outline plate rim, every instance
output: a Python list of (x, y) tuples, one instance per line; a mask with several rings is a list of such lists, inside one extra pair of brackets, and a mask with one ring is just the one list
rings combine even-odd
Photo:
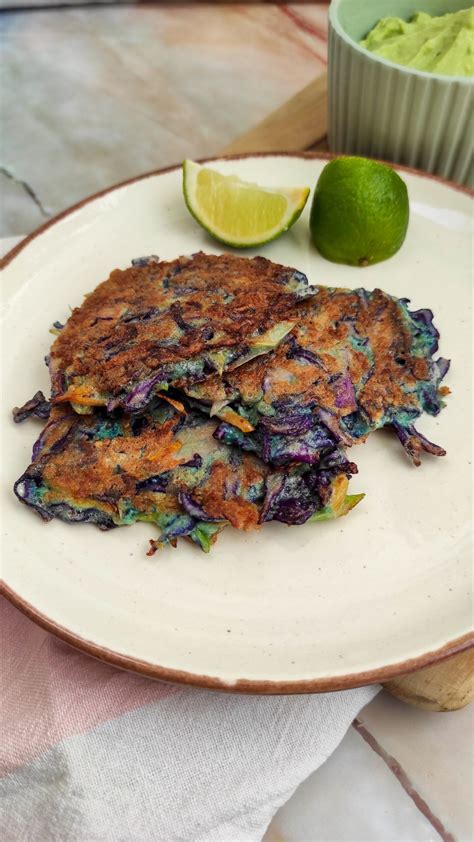
[(82, 653), (121, 669), (163, 682), (197, 687), (203, 689), (232, 693), (265, 695), (300, 694), (331, 692), (345, 690), (385, 682), (396, 677), (418, 671), (474, 647), (474, 637), (470, 631), (436, 649), (410, 659), (383, 667), (333, 677), (329, 676), (312, 679), (288, 680), (265, 680), (239, 679), (230, 682), (216, 676), (204, 675), (162, 666), (114, 651), (84, 638), (52, 620), (2, 582), (0, 593), (26, 616), (45, 630)]
[[(308, 679), (278, 680), (238, 679), (232, 682), (215, 676), (203, 675), (162, 666), (117, 652), (83, 637), (61, 625), (40, 611), (1, 580), (0, 594), (32, 621), (67, 644), (88, 655), (116, 667), (164, 682), (234, 693), (267, 695), (333, 692), (386, 681), (433, 665), (474, 646), (474, 635), (469, 631), (438, 648), (400, 662), (359, 672)], [(48, 220), (13, 247), (0, 261), (1, 271), (31, 242), (51, 227), (80, 208), (113, 191), (145, 179), (175, 171), (182, 167), (179, 163), (135, 176), (97, 192), (81, 200)], [(260, 157), (288, 157), (319, 160), (330, 160), (339, 155), (329, 152), (293, 152), (270, 151), (227, 155), (220, 155), (198, 159), (199, 163), (210, 163), (225, 160), (235, 160)], [(474, 197), (474, 190), (421, 170), (381, 160), (399, 170), (423, 178), (433, 180), (458, 191)]]

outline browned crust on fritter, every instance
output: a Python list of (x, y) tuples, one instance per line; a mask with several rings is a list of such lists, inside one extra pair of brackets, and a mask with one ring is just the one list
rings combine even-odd
[[(420, 380), (429, 379), (429, 364), (427, 359), (414, 356), (412, 352), (412, 335), (403, 318), (402, 310), (395, 300), (377, 288), (368, 302), (350, 290), (319, 287), (316, 297), (300, 303), (297, 308), (298, 322), (290, 335), (302, 346), (311, 350), (321, 361), (320, 373), (316, 375), (314, 366), (303, 366), (296, 360), (288, 358), (288, 341), (282, 342), (268, 358), (257, 358), (235, 370), (225, 374), (224, 381), (232, 390), (238, 390), (244, 401), (259, 393), (265, 375), (270, 373), (272, 401), (298, 394), (301, 404), (316, 403), (341, 417), (354, 409), (336, 406), (334, 390), (329, 378), (343, 372), (343, 366), (347, 366), (353, 384), (363, 384), (358, 391), (358, 406), (372, 423), (377, 423), (387, 405), (393, 407), (417, 405), (417, 397), (406, 392)], [(368, 337), (374, 356), (372, 375), (363, 383), (370, 366), (366, 355), (351, 346), (349, 342), (351, 320), (360, 338)], [(225, 397), (224, 386), (218, 377), (213, 377), (202, 383), (202, 395), (207, 394), (210, 400), (219, 400)]]
[[(64, 448), (57, 451), (54, 446), (63, 439), (69, 431), (77, 430), (79, 424), (86, 432), (89, 425), (93, 431), (96, 423), (95, 416), (78, 417), (69, 407), (54, 406), (44, 436), (44, 449), (33, 465), (41, 469), (42, 478), (49, 488), (48, 498), (80, 505), (96, 505), (99, 501), (101, 509), (113, 517), (119, 514), (120, 503), (128, 501), (141, 512), (152, 511), (156, 503), (156, 495), (147, 491), (137, 491), (137, 482), (170, 470), (186, 462), (189, 456), (182, 453), (182, 436), (179, 431), (179, 414), (162, 423), (152, 422), (136, 436), (132, 435), (128, 418), (123, 415), (121, 421), (125, 435), (102, 440), (84, 435), (69, 438)], [(213, 421), (206, 421), (205, 436), (209, 438), (217, 454), (206, 482), (192, 490), (193, 498), (202, 505), (211, 518), (226, 519), (236, 528), (247, 530), (259, 528), (259, 507), (231, 489), (232, 481), (237, 476), (242, 488), (246, 489), (262, 480), (268, 472), (268, 467), (250, 454), (240, 454), (239, 466), (231, 467), (226, 459), (228, 449), (212, 439)], [(161, 512), (183, 512), (178, 500), (179, 482), (175, 478), (172, 489), (160, 495), (159, 508)], [(196, 436), (196, 449), (199, 450), (200, 439)], [(184, 484), (182, 490), (188, 490)]]
[[(113, 501), (127, 498), (136, 502), (139, 508), (145, 502), (146, 494), (136, 494), (136, 481), (170, 469), (179, 464), (179, 447), (174, 436), (177, 417), (157, 427), (153, 424), (135, 437), (131, 435), (101, 440), (76, 437), (72, 444), (57, 452), (39, 457), (38, 462), (42, 467), (42, 476), (50, 487), (76, 501), (93, 499), (102, 501), (111, 512), (116, 511)], [(82, 418), (62, 406), (53, 408), (46, 434), (45, 444), (48, 451), (54, 447), (55, 442), (64, 436), (69, 428), (79, 424), (87, 428), (89, 417)], [(94, 424), (95, 418), (90, 418), (90, 423)], [(51, 421), (60, 422), (53, 425)]]
[[(95, 389), (107, 395), (116, 395), (128, 384), (154, 374), (162, 365), (198, 357), (201, 353), (242, 345), (257, 331), (264, 331), (283, 319), (288, 319), (295, 299), (283, 282), (294, 270), (273, 263), (262, 257), (250, 259), (227, 254), (216, 256), (199, 253), (190, 257), (113, 271), (108, 279), (97, 287), (73, 313), (52, 347), (53, 394), (57, 396), (65, 392), (61, 376), (66, 371), (76, 383), (82, 378), (92, 378)], [(141, 321), (139, 317), (153, 311), (164, 311)], [(213, 329), (213, 336), (209, 337), (209, 328)], [(232, 303), (225, 306), (225, 297)], [(184, 330), (178, 325), (187, 324)]]
[[(374, 373), (365, 384), (359, 395), (358, 402), (360, 407), (373, 424), (377, 422), (388, 405), (394, 408), (402, 407), (417, 406), (418, 402), (416, 394), (410, 394), (406, 389), (415, 388), (417, 381), (429, 379), (429, 363), (427, 359), (414, 356), (412, 352), (413, 336), (402, 317), (400, 306), (383, 291), (376, 289), (366, 309), (362, 307), (356, 323), (359, 330), (367, 335), (372, 346), (374, 357)], [(400, 387), (403, 381), (405, 388)]]
[[(219, 462), (212, 466), (210, 480), (203, 489), (195, 491), (193, 495), (197, 501), (201, 504), (210, 517), (220, 518), (224, 517), (236, 528), (247, 530), (258, 528), (259, 524), (260, 509), (257, 505), (239, 496), (234, 495), (229, 497), (227, 490), (229, 478), (229, 465)], [(239, 472), (240, 479), (246, 488), (257, 482), (261, 481), (262, 477), (268, 472), (263, 464), (245, 453)]]

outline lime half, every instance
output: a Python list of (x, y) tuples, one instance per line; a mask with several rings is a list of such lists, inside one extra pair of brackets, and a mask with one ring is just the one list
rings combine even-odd
[(264, 244), (274, 239), (289, 229), (299, 217), (306, 203), (310, 190), (306, 188), (265, 188), (255, 184), (243, 181), (233, 175), (226, 176), (212, 169), (201, 166), (187, 159), (183, 165), (183, 192), (187, 207), (198, 223), (216, 239), (230, 246), (243, 248)]
[(379, 162), (359, 157), (337, 157), (327, 164), (321, 173), (314, 194), (310, 217), (310, 230), (313, 241), (320, 253), (330, 261), (359, 266), (367, 266), (387, 259), (397, 252), (405, 238), (409, 220), (409, 204), (407, 188), (404, 182), (392, 168)]

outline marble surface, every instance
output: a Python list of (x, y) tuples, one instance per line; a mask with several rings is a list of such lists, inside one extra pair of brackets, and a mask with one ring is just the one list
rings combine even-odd
[(1, 221), (0, 236), (29, 232), (41, 222), (88, 195), (119, 181), (193, 157), (212, 155), (277, 107), (324, 69), (326, 61), (327, 6), (323, 4), (162, 4), (155, 6), (99, 6), (1, 13), (2, 93), (0, 108), (3, 136), (0, 158)]
[(301, 785), (291, 799), (277, 814), (264, 842), (277, 842), (279, 836), (285, 842), (312, 842), (318, 840), (328, 840), (342, 842), (399, 842), (404, 839), (413, 842), (429, 842), (437, 837), (432, 825), (418, 809), (413, 801), (402, 792), (397, 779), (352, 727), (337, 751), (327, 760), (325, 764)]
[(387, 694), (383, 694), (363, 711), (360, 721), (390, 757), (394, 758), (407, 775), (419, 797), (423, 799), (445, 828), (458, 840), (472, 840), (474, 835), (473, 814), (473, 768), (474, 706), (470, 705), (462, 710), (442, 713), (426, 711), (407, 706)]
[[(275, 817), (263, 842), (419, 842), (442, 839), (446, 842), (470, 842), (473, 837), (473, 813), (472, 809), (474, 706), (448, 713), (431, 713), (410, 707), (383, 692), (360, 713), (359, 726), (350, 730), (334, 754), (302, 785)], [(366, 741), (368, 736), (377, 746), (378, 752)]]

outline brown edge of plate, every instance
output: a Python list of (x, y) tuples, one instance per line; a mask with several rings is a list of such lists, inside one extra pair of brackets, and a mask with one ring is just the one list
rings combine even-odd
[(366, 685), (384, 682), (396, 677), (417, 671), (470, 648), (474, 645), (474, 635), (468, 633), (446, 644), (440, 648), (404, 661), (370, 670), (330, 677), (289, 681), (255, 680), (243, 678), (228, 682), (216, 676), (202, 675), (160, 666), (125, 655), (96, 644), (75, 634), (44, 615), (28, 602), (20, 597), (9, 587), (2, 583), (0, 592), (7, 600), (38, 625), (81, 652), (116, 667), (140, 674), (163, 682), (180, 684), (233, 693), (268, 695), (320, 693), (350, 689)]
[[(8, 601), (39, 626), (85, 654), (120, 668), (162, 681), (233, 693), (273, 695), (271, 694), (299, 694), (328, 692), (348, 689), (381, 682), (430, 666), (474, 646), (474, 634), (469, 632), (447, 643), (440, 648), (401, 662), (361, 672), (329, 677), (288, 681), (254, 680), (242, 678), (231, 683), (214, 676), (201, 675), (156, 665), (121, 654), (82, 638), (43, 614), (2, 582), (0, 592)], [(117, 189), (144, 179), (180, 169), (181, 163), (140, 175), (116, 184), (82, 200), (49, 220), (26, 237), (0, 260), (0, 269), (4, 269), (29, 243), (53, 225), (85, 205)], [(259, 152), (231, 155), (217, 156), (199, 160), (202, 164), (226, 159), (231, 160), (253, 157), (295, 157), (318, 160), (329, 160), (337, 156), (331, 153), (310, 153)], [(392, 164), (396, 169), (424, 178), (429, 178), (474, 197), (474, 190), (413, 168)]]

